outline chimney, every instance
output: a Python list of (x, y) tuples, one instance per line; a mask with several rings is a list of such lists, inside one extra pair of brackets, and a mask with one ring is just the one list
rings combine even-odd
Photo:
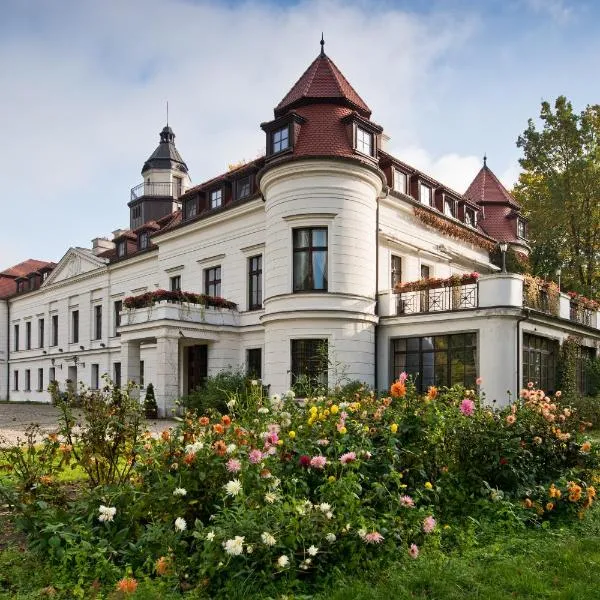
[(108, 250), (114, 249), (115, 245), (114, 243), (106, 238), (101, 237), (97, 237), (92, 240), (92, 251), (94, 255), (99, 255), (99, 254)]

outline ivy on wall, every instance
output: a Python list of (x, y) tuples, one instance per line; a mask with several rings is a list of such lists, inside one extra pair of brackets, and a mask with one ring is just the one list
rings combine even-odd
[(419, 207), (414, 207), (414, 214), (421, 222), (437, 229), (450, 237), (470, 243), (491, 252), (496, 244), (484, 238), (475, 231), (470, 231), (469, 229), (450, 222), (434, 214), (429, 211)]
[(577, 395), (577, 360), (579, 353), (581, 344), (580, 339), (570, 336), (562, 344), (560, 348), (558, 364), (558, 377), (559, 389), (568, 396)]

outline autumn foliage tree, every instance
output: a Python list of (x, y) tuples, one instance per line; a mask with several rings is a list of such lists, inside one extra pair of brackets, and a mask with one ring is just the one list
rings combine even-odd
[(581, 113), (577, 114), (565, 96), (559, 96), (552, 107), (547, 101), (542, 102), (540, 115), (541, 129), (530, 118), (527, 128), (517, 141), (517, 146), (523, 150), (523, 158), (519, 160), (523, 170), (514, 192), (530, 218), (530, 238), (532, 246), (532, 267), (535, 274), (551, 278), (559, 267), (562, 271), (563, 286), (595, 297), (600, 290), (600, 105), (587, 106)]

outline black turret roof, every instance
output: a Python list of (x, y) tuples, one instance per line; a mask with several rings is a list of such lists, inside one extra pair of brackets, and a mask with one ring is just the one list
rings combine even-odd
[(160, 142), (158, 146), (152, 154), (144, 164), (142, 170), (142, 174), (150, 169), (177, 169), (187, 174), (188, 169), (186, 164), (177, 150), (174, 143), (175, 135), (172, 129), (167, 124), (160, 133)]

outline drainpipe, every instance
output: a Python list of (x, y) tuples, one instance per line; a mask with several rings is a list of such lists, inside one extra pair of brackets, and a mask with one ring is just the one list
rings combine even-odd
[(521, 317), (517, 320), (516, 329), (516, 348), (517, 370), (517, 379), (516, 384), (517, 396), (518, 398), (518, 392), (521, 388), (521, 333), (521, 323), (529, 319), (531, 310), (528, 308), (523, 308), (525, 315)]
[(10, 355), (10, 345), (11, 341), (10, 336), (10, 307), (11, 305), (9, 299), (6, 299), (7, 309), (7, 326), (6, 359), (6, 396), (5, 400), (8, 401), (9, 400), (10, 380), (10, 363), (9, 359)]
[[(375, 309), (374, 307), (375, 316), (379, 316), (379, 301), (378, 297), (379, 289), (379, 230), (380, 208), (379, 200), (385, 198), (389, 195), (389, 189), (386, 185), (376, 200), (376, 217), (375, 236), (376, 248), (375, 265), (376, 269), (375, 276)], [(379, 323), (377, 322), (374, 328), (374, 384), (374, 390), (377, 394), (379, 389), (378, 376), (378, 337)]]

